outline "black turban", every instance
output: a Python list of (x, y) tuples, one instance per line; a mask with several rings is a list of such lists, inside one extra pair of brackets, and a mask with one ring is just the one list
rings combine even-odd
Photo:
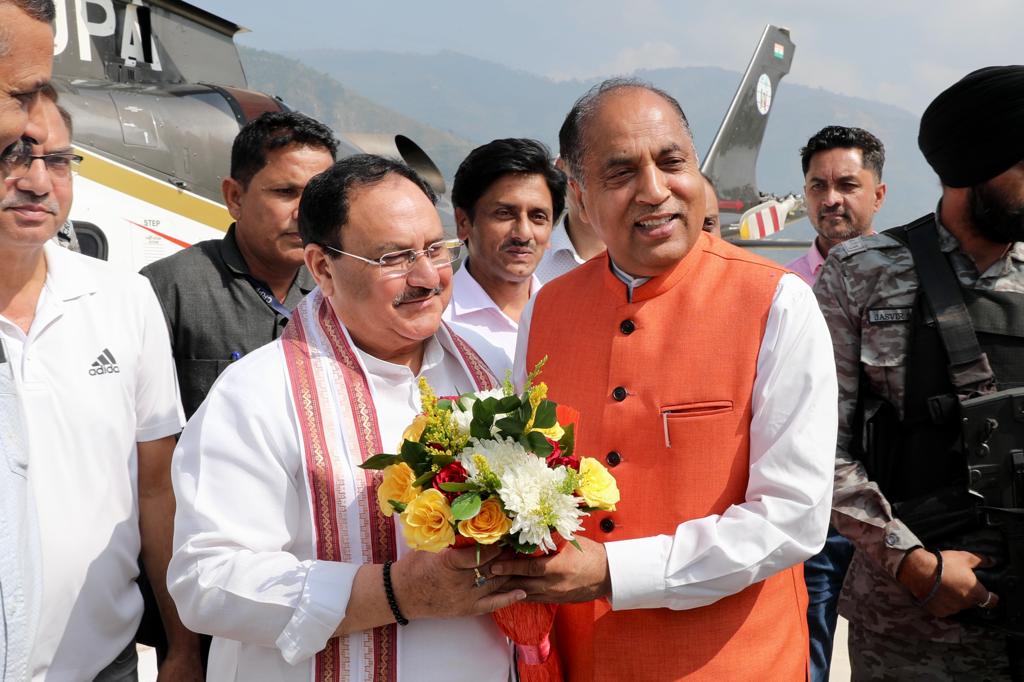
[(921, 119), (918, 143), (924, 156), (946, 187), (968, 187), (982, 183), (1002, 173), (1024, 159), (1024, 65), (986, 67), (971, 73), (942, 92), (926, 109)]

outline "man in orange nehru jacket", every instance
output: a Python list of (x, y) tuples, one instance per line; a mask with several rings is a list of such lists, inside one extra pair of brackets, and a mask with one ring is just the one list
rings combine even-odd
[(579, 539), (582, 552), (570, 546), (555, 556), (496, 561), (490, 572), (515, 576), (504, 589), (524, 588), (531, 600), (559, 603), (553, 644), (568, 680), (805, 680), (808, 670), (808, 642), (802, 562), (823, 547), (830, 510), (837, 417), (837, 388), (829, 334), (809, 286), (783, 268), (703, 233), (704, 186), (685, 115), (674, 98), (642, 81), (616, 79), (599, 84), (575, 103), (560, 131), (561, 156), (570, 167), (571, 187), (585, 219), (607, 245), (607, 252), (544, 287), (522, 317), (516, 363), (518, 378), (547, 355), (542, 375), (552, 400), (579, 408), (577, 452), (604, 460), (616, 479), (622, 498), (614, 512), (592, 512)]

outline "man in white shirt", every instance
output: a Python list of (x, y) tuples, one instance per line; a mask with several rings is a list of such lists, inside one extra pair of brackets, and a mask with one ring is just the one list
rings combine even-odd
[[(234, 363), (220, 378), (185, 430), (176, 451), (173, 476), (178, 501), (174, 555), (168, 573), (169, 588), (187, 625), (214, 636), (208, 668), (209, 679), (256, 681), (465, 680), (507, 682), (512, 658), (505, 638), (487, 613), (526, 597), (522, 590), (496, 594), (505, 581), (496, 579), (474, 588), (475, 549), (445, 550), (437, 554), (409, 550), (394, 517), (383, 512), (376, 498), (380, 475), (357, 468), (368, 456), (394, 451), (421, 406), (417, 380), (424, 377), (440, 396), (493, 386), (494, 378), (468, 344), (441, 325), (441, 314), (451, 296), (452, 263), (462, 244), (444, 235), (431, 188), (406, 165), (376, 156), (358, 155), (344, 159), (308, 182), (300, 204), (299, 223), (308, 268), (319, 285), (297, 308), (283, 336)], [(486, 548), (479, 559), (488, 564), (497, 553)]]
[[(41, 586), (38, 577), (38, 524), (28, 482), (27, 436), (18, 389), (4, 340), (0, 337), (0, 682), (20, 682), (27, 677), (29, 660), (37, 621)], [(0, 101), (0, 179), (6, 177), (16, 151), (13, 147), (23, 135), (41, 143), (46, 141), (47, 129), (39, 105), (39, 89), (51, 76), (54, 8), (52, 0), (0, 1)], [(0, 199), (5, 191), (0, 183)], [(0, 282), (5, 282), (1, 272)]]
[[(156, 298), (146, 279), (112, 270), (107, 264), (67, 251), (51, 241), (72, 201), (72, 166), (76, 161), (68, 130), (54, 101), (44, 96), (40, 103), (48, 133), (45, 144), (35, 144), (6, 164), (0, 211), (0, 336), (25, 420), (25, 450), (19, 453), (38, 517), (39, 561), (33, 568), (41, 590), (36, 630), (25, 679), (96, 679), (105, 682), (135, 679), (136, 658), (133, 637), (142, 614), (142, 599), (136, 584), (139, 552), (153, 584), (162, 586), (170, 550), (174, 501), (169, 476), (174, 437), (184, 424), (166, 332)], [(201, 679), (194, 637), (182, 629), (165, 588), (156, 592), (171, 639), (165, 668), (173, 680)]]
[(519, 317), (530, 298), (542, 285), (534, 273), (549, 243), (553, 224), (563, 210), (566, 183), (564, 174), (555, 168), (544, 145), (530, 139), (500, 139), (474, 149), (459, 166), (454, 179), (452, 197), (459, 236), (468, 246), (468, 258), (454, 278), (452, 300), (443, 317), (453, 329), (469, 341), (500, 379), (512, 367)]
[[(535, 272), (535, 276), (544, 284), (572, 270), (605, 250), (605, 245), (594, 231), (593, 227), (580, 218), (580, 212), (572, 191), (567, 191), (565, 199), (565, 215), (561, 222), (561, 230), (556, 226), (552, 232), (549, 246)], [(564, 172), (568, 172), (562, 159), (558, 158), (555, 163), (556, 167)]]

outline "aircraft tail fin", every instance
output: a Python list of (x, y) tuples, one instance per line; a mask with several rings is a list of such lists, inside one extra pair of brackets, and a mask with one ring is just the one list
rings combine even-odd
[(781, 200), (773, 199), (753, 207), (746, 211), (740, 219), (739, 236), (741, 240), (758, 240), (780, 231), (785, 228), (789, 214), (801, 210), (803, 204), (802, 199), (793, 195)]
[(788, 29), (768, 24), (765, 29), (731, 104), (710, 147), (701, 169), (714, 182), (720, 201), (720, 208), (723, 213), (741, 214), (764, 199), (757, 189), (756, 162), (777, 88), (782, 78), (789, 73), (795, 49)]

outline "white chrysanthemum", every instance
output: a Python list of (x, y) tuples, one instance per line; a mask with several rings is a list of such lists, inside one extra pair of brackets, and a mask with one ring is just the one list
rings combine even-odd
[(537, 456), (527, 451), (517, 442), (510, 439), (484, 440), (473, 439), (460, 456), (459, 459), (469, 475), (470, 481), (482, 483), (481, 474), (485, 473), (482, 468), (477, 456), (482, 456), (486, 463), (486, 473), (492, 473), (501, 478), (505, 471), (526, 466), (532, 461), (539, 461), (543, 464), (545, 460), (540, 460)]
[(554, 551), (556, 547), (551, 534), (552, 527), (569, 542), (581, 527), (580, 517), (586, 514), (580, 510), (578, 497), (560, 492), (566, 473), (564, 466), (552, 471), (543, 459), (527, 453), (530, 459), (517, 466), (510, 467), (500, 476), (501, 484), (499, 495), (513, 522), (510, 533), (517, 534), (521, 543), (536, 545), (546, 551)]
[(467, 412), (460, 411), (459, 409), (453, 409), (452, 415), (457, 428), (460, 433), (465, 436), (469, 435), (471, 431), (472, 413), (471, 411)]
[[(452, 411), (455, 422), (460, 432), (464, 435), (470, 435), (470, 427), (472, 420), (472, 409), (475, 402), (489, 397), (493, 397), (499, 400), (505, 396), (501, 388), (479, 392), (471, 395), (464, 396), (459, 399), (459, 407), (454, 407)], [(496, 433), (496, 429), (492, 427), (492, 433)]]

